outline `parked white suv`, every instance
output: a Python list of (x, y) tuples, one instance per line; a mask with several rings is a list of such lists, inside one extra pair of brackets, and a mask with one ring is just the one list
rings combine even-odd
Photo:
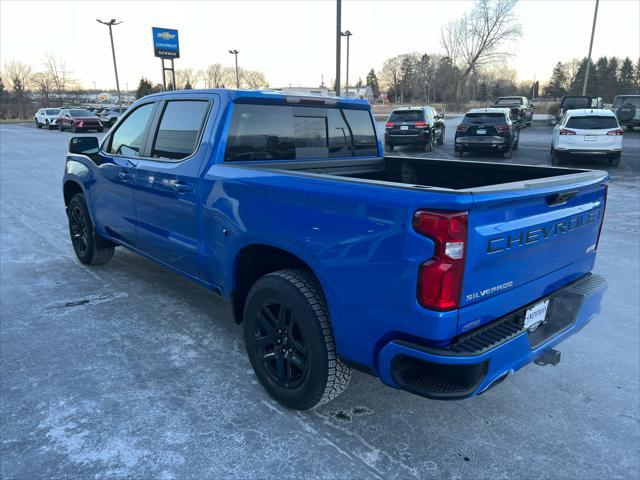
[(57, 128), (57, 120), (60, 113), (62, 109), (56, 108), (41, 108), (36, 112), (34, 120), (37, 128), (41, 128), (45, 126), (49, 129)]
[(578, 109), (567, 111), (556, 125), (553, 131), (551, 148), (552, 164), (557, 165), (563, 157), (573, 155), (607, 157), (610, 165), (615, 166), (619, 165), (622, 149), (623, 132), (613, 111), (602, 109)]

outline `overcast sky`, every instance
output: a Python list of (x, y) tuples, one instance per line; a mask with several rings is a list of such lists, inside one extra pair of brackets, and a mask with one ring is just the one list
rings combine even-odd
[[(318, 86), (322, 74), (327, 85), (335, 75), (335, 32), (336, 10), (334, 0), (318, 1), (130, 1), (124, 2), (77, 1), (55, 1), (37, 2), (0, 0), (0, 60), (3, 64), (14, 59), (30, 63), (37, 69), (41, 67), (46, 51), (63, 58), (76, 79), (89, 89), (96, 83), (98, 89), (115, 88), (115, 83), (107, 27), (97, 23), (95, 18), (123, 20), (122, 24), (114, 28), (115, 43), (121, 87), (135, 89), (142, 74), (156, 82), (161, 82), (160, 60), (153, 57), (151, 26), (179, 29), (181, 58), (176, 61), (176, 68), (202, 69), (211, 63), (234, 64), (228, 49), (238, 49), (241, 67), (263, 71), (272, 87), (287, 86)], [(468, 1), (387, 1), (343, 0), (342, 28), (351, 30), (350, 73), (351, 84), (363, 77), (372, 67), (379, 71), (385, 58), (408, 52), (443, 53), (438, 39), (441, 25), (459, 16), (473, 4)], [(523, 27), (523, 37), (510, 47), (514, 55), (508, 66), (517, 70), (519, 79), (547, 79), (557, 61), (586, 56), (595, 0), (521, 0), (517, 8)], [(640, 2), (636, 0), (601, 0), (592, 56), (629, 56), (636, 62), (640, 54)]]

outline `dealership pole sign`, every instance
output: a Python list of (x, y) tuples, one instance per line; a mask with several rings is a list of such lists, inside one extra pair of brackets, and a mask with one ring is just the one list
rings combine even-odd
[[(166, 75), (166, 71), (170, 71), (172, 80), (172, 89), (175, 89), (176, 82), (175, 77), (174, 59), (179, 58), (180, 56), (179, 48), (178, 31), (174, 29), (169, 29), (156, 27), (152, 27), (154, 50), (154, 56), (161, 58), (163, 84), (165, 92), (167, 90)], [(165, 59), (170, 61), (169, 67), (165, 67)]]
[(164, 28), (152, 27), (154, 47), (154, 52), (155, 56), (161, 58), (174, 59), (180, 57), (179, 48), (178, 31), (174, 29), (168, 29)]

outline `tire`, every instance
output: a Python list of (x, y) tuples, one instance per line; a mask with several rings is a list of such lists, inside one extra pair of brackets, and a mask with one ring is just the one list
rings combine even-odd
[(444, 144), (445, 132), (445, 127), (442, 127), (440, 136), (437, 141), (437, 145), (442, 145)]
[(561, 163), (561, 159), (559, 153), (552, 149), (551, 160), (552, 165), (558, 165)]
[(388, 151), (393, 152), (394, 150), (394, 145), (391, 145), (387, 144), (387, 147)]
[(62, 123), (59, 123), (58, 128), (59, 131), (61, 132), (65, 131), (64, 130)]
[(51, 130), (52, 128), (52, 126), (48, 120), (47, 121), (46, 126), (48, 130)]
[(617, 167), (620, 163), (621, 158), (621, 154), (619, 153), (611, 157), (609, 157), (609, 165), (612, 166)]
[(256, 375), (269, 395), (284, 406), (298, 410), (307, 410), (333, 400), (347, 388), (351, 375), (351, 369), (342, 363), (337, 355), (326, 303), (320, 286), (308, 271), (296, 269), (285, 269), (265, 275), (256, 282), (248, 294), (243, 314), (243, 330), (246, 350)]
[(519, 146), (519, 142), (520, 132), (518, 131), (517, 135), (516, 140), (513, 145), (512, 149), (514, 150), (518, 150)]
[(432, 152), (434, 147), (433, 132), (431, 132), (429, 136), (429, 140), (427, 142), (424, 147), (425, 152)]
[(72, 132), (74, 133), (78, 133), (79, 129), (76, 126), (74, 122), (74, 125), (72, 127)]
[(71, 239), (76, 255), (81, 262), (87, 265), (98, 265), (107, 263), (113, 256), (115, 250), (114, 245), (98, 236), (92, 223), (85, 201), (83, 194), (79, 193), (72, 198), (67, 209), (67, 213), (69, 224), (69, 231)]
[(36, 117), (35, 122), (35, 124), (37, 129), (41, 129), (42, 127), (42, 126), (38, 121)]
[(511, 159), (512, 157), (512, 152), (513, 152), (512, 148), (509, 148), (509, 149), (503, 152), (503, 157), (506, 159)]
[(464, 154), (464, 151), (460, 149), (455, 149), (454, 152), (456, 157), (462, 158)]

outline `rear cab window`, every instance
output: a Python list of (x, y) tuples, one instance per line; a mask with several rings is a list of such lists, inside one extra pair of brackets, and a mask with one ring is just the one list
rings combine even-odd
[(584, 108), (588, 108), (591, 106), (591, 102), (590, 98), (586, 97), (572, 97), (566, 98), (562, 101), (561, 107), (565, 108), (577, 109)]
[(378, 156), (378, 146), (374, 127), (369, 111), (343, 108), (269, 105), (235, 104), (232, 115), (224, 160), (228, 162), (241, 161), (313, 159), (367, 156)]
[(617, 120), (614, 116), (589, 115), (591, 116), (575, 116), (571, 117), (567, 120), (566, 127), (577, 129), (589, 129), (593, 130), (602, 129), (611, 129), (619, 127)]

